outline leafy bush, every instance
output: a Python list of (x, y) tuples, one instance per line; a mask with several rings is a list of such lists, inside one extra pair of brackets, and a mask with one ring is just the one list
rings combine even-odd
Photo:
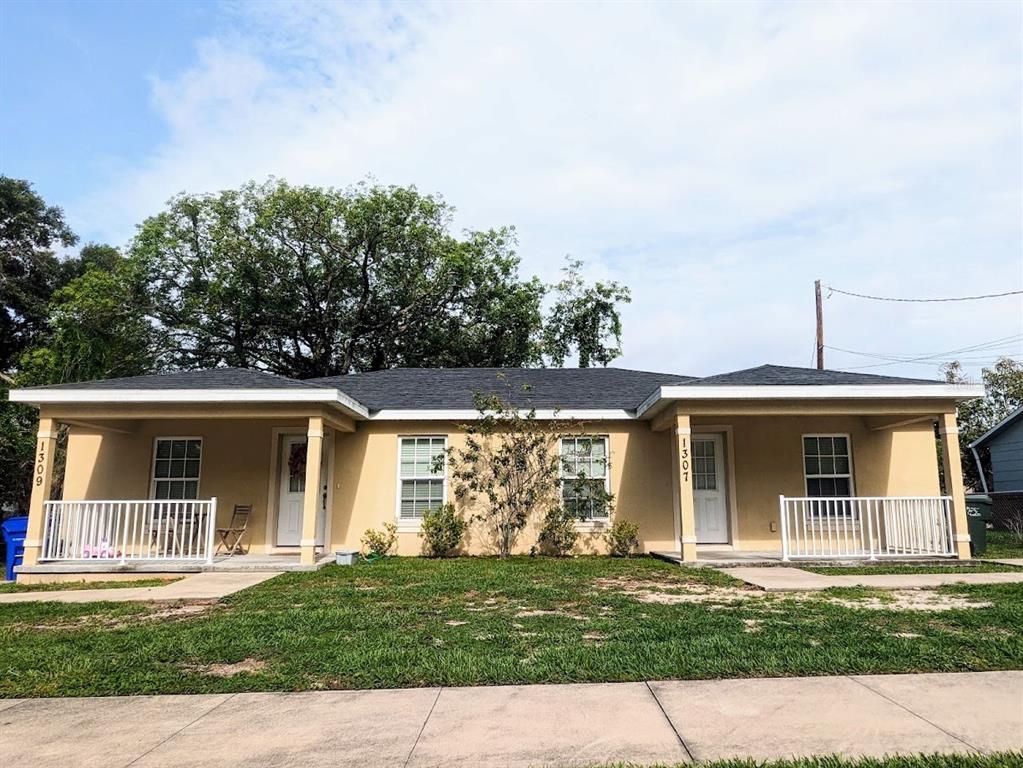
[(367, 529), (363, 535), (361, 542), (363, 546), (365, 554), (374, 554), (382, 557), (388, 555), (395, 547), (397, 543), (397, 527), (393, 522), (384, 523), (384, 530), (380, 532), (374, 529)]
[(420, 533), (424, 540), (424, 547), (427, 553), (434, 557), (446, 557), (456, 553), (461, 544), (467, 524), (465, 519), (457, 513), (453, 504), (447, 503), (435, 510), (429, 510), (423, 515)]
[(638, 524), (618, 517), (604, 535), (605, 540), (608, 545), (611, 557), (629, 557), (639, 545), (638, 534)]
[(558, 556), (562, 556), (571, 552), (578, 538), (579, 534), (575, 526), (576, 518), (567, 510), (559, 505), (548, 510), (544, 518), (542, 526), (538, 536), (538, 543), (544, 552)]

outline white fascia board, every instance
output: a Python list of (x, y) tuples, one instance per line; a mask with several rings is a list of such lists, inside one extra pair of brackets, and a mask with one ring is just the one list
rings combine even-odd
[(867, 385), (805, 385), (669, 386), (661, 387), (649, 396), (638, 409), (637, 414), (640, 418), (658, 403), (667, 400), (840, 400), (901, 399), (943, 399), (966, 400), (984, 396), (983, 385), (966, 384), (871, 384)]
[[(467, 422), (481, 419), (479, 411), (471, 409), (419, 409), (415, 410), (397, 409), (383, 409), (372, 414), (368, 420), (387, 421), (446, 421)], [(568, 409), (556, 411), (552, 409), (535, 409), (536, 419), (587, 420), (637, 420), (636, 413), (622, 409)], [(523, 415), (528, 413), (528, 409), (523, 409), (518, 412)]]
[(26, 389), (9, 391), (10, 401), (37, 405), (50, 404), (106, 404), (110, 403), (161, 404), (216, 403), (321, 403), (334, 406), (365, 419), (369, 414), (365, 406), (335, 388), (253, 389), (233, 388), (219, 389)]

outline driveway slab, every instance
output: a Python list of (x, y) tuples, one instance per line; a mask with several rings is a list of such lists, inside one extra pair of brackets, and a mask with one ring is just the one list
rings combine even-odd
[(847, 677), (820, 677), (650, 683), (651, 687), (696, 760), (704, 761), (742, 756), (759, 760), (834, 753), (849, 756), (877, 756), (894, 753), (947, 752), (970, 751), (967, 745)]
[(237, 766), (269, 768), (357, 765), (369, 768), (402, 765), (408, 757), (436, 699), (438, 689), (238, 694), (204, 718), (177, 734), (133, 764), (133, 768), (187, 768)]
[(568, 766), (626, 762), (641, 764), (686, 762), (686, 752), (644, 682), (612, 685), (586, 684), (443, 689), (413, 754), (409, 766), (525, 766), (548, 765)]
[(1017, 750), (1023, 742), (1023, 671), (999, 671), (972, 674), (968, 676), (953, 673), (922, 675), (884, 675), (858, 676), (854, 678), (871, 689), (898, 703), (958, 738), (983, 751)]
[(51, 700), (44, 699), (23, 701), (20, 705), (0, 711), (0, 754), (5, 765), (39, 768), (106, 768), (125, 765), (155, 747), (170, 736), (231, 698), (231, 694), (194, 696), (145, 696)]

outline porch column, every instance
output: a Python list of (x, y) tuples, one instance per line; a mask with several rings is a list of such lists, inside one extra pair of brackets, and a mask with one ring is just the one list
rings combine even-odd
[(320, 501), (320, 486), (323, 431), (323, 418), (310, 416), (308, 425), (306, 456), (305, 490), (303, 500), (302, 536), (300, 541), (301, 551), (301, 563), (305, 565), (314, 565), (316, 560), (315, 548), (316, 541), (317, 514)]
[(40, 417), (32, 480), (32, 486), (23, 563), (27, 565), (35, 565), (39, 560), (44, 532), (45, 516), (44, 502), (50, 500), (57, 435), (57, 425), (52, 418)]
[(947, 494), (952, 498), (952, 527), (958, 559), (970, 559), (970, 540), (968, 529), (964, 488), (961, 464), (961, 458), (956, 413), (942, 413), (938, 423), (942, 444), (943, 469)]
[(676, 539), (683, 561), (692, 562), (697, 561), (695, 527), (695, 518), (693, 493), (691, 442), (691, 428), (689, 415), (677, 413), (674, 420), (671, 439), (672, 459), (674, 518)]

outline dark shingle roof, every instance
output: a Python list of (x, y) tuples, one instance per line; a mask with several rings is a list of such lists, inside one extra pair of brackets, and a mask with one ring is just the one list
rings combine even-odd
[(53, 385), (38, 389), (134, 389), (149, 390), (172, 389), (267, 389), (308, 388), (310, 385), (302, 381), (251, 369), (237, 368), (216, 368), (204, 370), (182, 371), (149, 375)]
[[(470, 409), (474, 407), (473, 396), (475, 392), (496, 393), (520, 407), (575, 409), (634, 409), (657, 387), (689, 380), (686, 376), (612, 368), (565, 369), (555, 368), (467, 368), (433, 369), (398, 368), (394, 369), (307, 380), (308, 384), (334, 386), (373, 410), (390, 409)], [(523, 391), (523, 385), (530, 385), (530, 392)]]
[(763, 365), (758, 367), (693, 379), (677, 383), (686, 386), (723, 386), (766, 385), (774, 386), (799, 385), (873, 385), (924, 384), (943, 384), (940, 381), (828, 370), (771, 365)]
[(41, 387), (36, 389), (144, 390), (221, 389), (288, 389), (335, 388), (373, 411), (385, 410), (473, 409), (475, 392), (495, 393), (519, 407), (612, 410), (634, 410), (661, 386), (942, 384), (936, 381), (834, 371), (768, 365), (700, 378), (615, 368), (564, 369), (558, 368), (469, 368), (429, 369), (403, 368), (305, 380), (297, 380), (249, 369), (223, 368), (169, 373)]

